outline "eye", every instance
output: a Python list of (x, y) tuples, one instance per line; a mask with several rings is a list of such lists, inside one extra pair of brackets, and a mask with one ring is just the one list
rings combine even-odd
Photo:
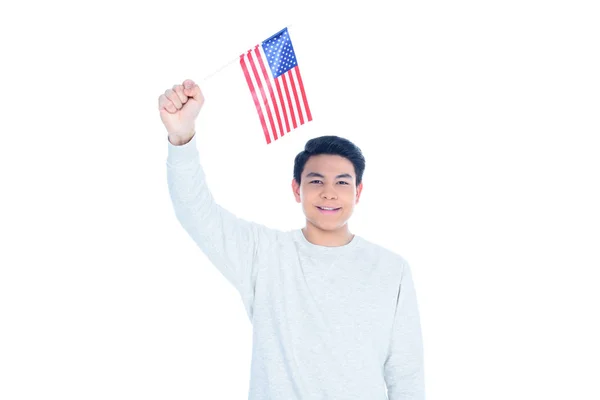
[(348, 185), (348, 183), (344, 181), (342, 181), (338, 182), (346, 185)]
[(322, 181), (319, 180), (314, 180), (309, 183), (320, 182)]

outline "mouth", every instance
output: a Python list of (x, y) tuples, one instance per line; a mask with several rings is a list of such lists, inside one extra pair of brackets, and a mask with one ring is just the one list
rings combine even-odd
[(317, 206), (316, 206), (322, 214), (334, 214), (340, 211), (341, 209), (341, 207), (333, 209), (329, 208), (324, 208)]

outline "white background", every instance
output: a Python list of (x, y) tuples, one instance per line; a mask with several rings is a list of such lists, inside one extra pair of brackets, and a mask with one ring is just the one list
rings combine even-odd
[[(175, 220), (166, 185), (166, 133), (158, 114), (158, 96), (189, 77), (203, 85), (207, 101), (197, 121), (198, 145), (209, 183), (217, 200), (239, 216), (284, 229), (303, 226), (303, 215), (290, 190), (294, 157), (309, 138), (335, 133), (355, 141), (367, 158), (362, 199), (350, 224), (352, 231), (399, 253), (412, 265), (424, 332), (427, 399), (600, 399), (600, 344), (598, 273), (600, 267), (599, 120), (600, 95), (599, 14), (593, 1), (389, 2), (379, 0), (360, 3), (258, 1), (84, 2), (30, 2), (1, 6), (0, 19), (2, 50), (0, 180), (0, 399), (247, 399), (252, 332), (239, 295), (208, 261)], [(218, 69), (288, 24), (315, 120), (267, 147), (236, 63)]]

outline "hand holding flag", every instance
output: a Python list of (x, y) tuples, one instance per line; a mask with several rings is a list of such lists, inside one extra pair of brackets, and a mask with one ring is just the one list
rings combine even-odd
[[(238, 57), (245, 82), (249, 89), (267, 144), (276, 140), (307, 122), (312, 120), (312, 116), (295, 52), (289, 35), (288, 28), (284, 28)], [(188, 78), (180, 85), (175, 85), (159, 97), (159, 107), (161, 119), (169, 134), (169, 140), (174, 144), (185, 144), (192, 138), (195, 132), (195, 121), (204, 102), (204, 97), (198, 85)]]
[(174, 85), (172, 89), (167, 89), (159, 98), (159, 110), (161, 119), (167, 130), (171, 143), (178, 145), (187, 143), (193, 136), (195, 132), (195, 121), (204, 103), (204, 97), (198, 85), (188, 78), (180, 85)]

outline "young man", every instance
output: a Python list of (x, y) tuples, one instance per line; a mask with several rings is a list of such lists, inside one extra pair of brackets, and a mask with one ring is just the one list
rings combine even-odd
[(167, 176), (169, 190), (176, 216), (183, 227), (215, 266), (239, 291), (253, 328), (253, 343), (249, 400), (307, 400), (311, 399), (344, 400), (423, 400), (425, 396), (422, 334), (415, 290), (409, 265), (401, 256), (350, 232), (347, 222), (360, 198), (365, 161), (359, 148), (347, 140), (336, 136), (327, 136), (311, 139), (295, 160), (292, 190), (306, 217), (306, 225), (301, 229), (282, 231), (239, 218), (215, 202), (207, 185), (196, 145), (195, 120), (205, 100), (200, 89), (192, 80), (185, 80), (183, 84), (174, 86), (159, 97), (160, 116), (168, 132)]

